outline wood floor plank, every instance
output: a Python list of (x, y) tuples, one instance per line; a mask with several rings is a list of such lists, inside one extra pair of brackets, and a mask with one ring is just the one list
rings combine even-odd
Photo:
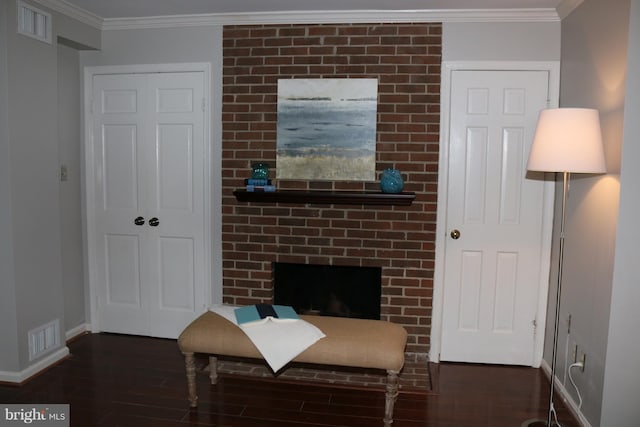
[[(198, 426), (235, 427), (381, 427), (384, 410), (384, 393), (379, 390), (358, 389), (296, 382), (221, 375), (217, 385), (211, 385), (205, 372), (199, 372), (196, 379), (199, 396), (198, 409), (189, 408), (183, 358), (174, 340), (106, 334), (88, 334), (69, 343), (71, 357), (20, 386), (0, 385), (0, 403), (69, 403), (71, 408), (71, 425), (79, 427), (175, 427)], [(548, 381), (539, 369), (519, 367), (441, 363), (431, 366), (433, 390), (427, 393), (401, 393), (395, 406), (393, 427), (517, 427), (530, 418), (546, 418)], [(557, 408), (562, 427), (575, 427), (579, 425), (558, 398)]]

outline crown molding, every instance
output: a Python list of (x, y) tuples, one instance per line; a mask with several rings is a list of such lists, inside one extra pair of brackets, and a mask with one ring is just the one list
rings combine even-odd
[(561, 20), (565, 18), (579, 6), (583, 3), (583, 0), (563, 0), (557, 7), (557, 13)]
[(31, 0), (43, 6), (72, 18), (97, 29), (102, 30), (104, 19), (94, 14), (76, 6), (64, 0)]
[(549, 8), (542, 9), (502, 9), (484, 10), (480, 9), (450, 10), (361, 10), (339, 11), (291, 11), (244, 13), (212, 14), (183, 15), (131, 18), (113, 18), (105, 19), (102, 26), (104, 30), (144, 29), (153, 28), (186, 27), (216, 25), (303, 24), (352, 23), (391, 23), (424, 22), (558, 22), (560, 19), (555, 9)]
[(583, 0), (565, 0), (558, 6), (558, 10), (551, 8), (525, 9), (452, 9), (430, 10), (356, 10), (334, 11), (293, 11), (238, 13), (205, 14), (120, 18), (103, 18), (76, 6), (64, 0), (31, 0), (43, 6), (98, 29), (111, 30), (186, 27), (217, 25), (305, 24), (346, 23), (387, 23), (432, 22), (558, 22), (581, 4)]

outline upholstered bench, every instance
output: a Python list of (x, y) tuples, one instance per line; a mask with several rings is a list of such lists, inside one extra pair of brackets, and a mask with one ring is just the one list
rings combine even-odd
[[(293, 362), (351, 367), (380, 369), (387, 371), (387, 376), (384, 426), (389, 427), (392, 422), (394, 404), (398, 394), (398, 375), (404, 364), (404, 354), (407, 337), (407, 331), (401, 326), (385, 321), (335, 317), (311, 316), (304, 315), (300, 318), (318, 327), (326, 336), (315, 343), (293, 359)], [(189, 398), (192, 407), (197, 407), (196, 376), (194, 353), (209, 354), (211, 384), (217, 384), (217, 356), (230, 356), (262, 359), (261, 354), (244, 332), (236, 325), (223, 317), (213, 312), (206, 312), (187, 326), (178, 339), (178, 345), (185, 358)]]

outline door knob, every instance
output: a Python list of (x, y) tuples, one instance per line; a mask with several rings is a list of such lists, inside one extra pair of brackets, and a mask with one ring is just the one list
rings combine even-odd
[(155, 217), (154, 217), (149, 220), (149, 225), (153, 227), (155, 227), (159, 225), (159, 219)]
[(134, 224), (138, 226), (140, 226), (144, 224), (144, 222), (145, 222), (143, 217), (140, 216), (134, 219)]
[(450, 234), (451, 238), (455, 240), (459, 239), (461, 234), (459, 230), (455, 229), (450, 232)]

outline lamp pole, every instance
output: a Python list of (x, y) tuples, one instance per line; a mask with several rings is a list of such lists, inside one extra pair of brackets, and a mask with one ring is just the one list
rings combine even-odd
[(553, 413), (555, 412), (554, 403), (555, 375), (557, 359), (557, 349), (559, 329), (561, 292), (562, 288), (563, 264), (564, 251), (565, 229), (566, 205), (568, 188), (569, 172), (563, 171), (563, 191), (561, 213), (560, 238), (559, 245), (558, 275), (556, 295), (556, 301), (553, 345), (550, 384), (549, 409), (547, 422), (547, 426), (551, 427), (552, 423)]

